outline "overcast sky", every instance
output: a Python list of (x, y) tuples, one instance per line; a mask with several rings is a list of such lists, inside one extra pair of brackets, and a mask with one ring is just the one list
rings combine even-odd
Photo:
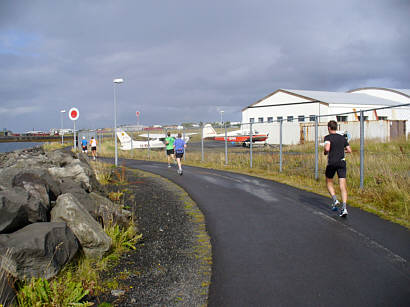
[[(240, 121), (241, 109), (279, 88), (309, 90), (340, 91), (369, 86), (410, 89), (410, 0), (288, 0), (284, 1), (254, 0), (182, 1), (176, 0), (70, 1), (0, 0), (0, 127), (15, 131), (44, 130), (60, 126), (60, 110), (77, 107), (80, 112), (77, 128), (113, 127), (114, 102), (113, 78), (124, 77), (124, 83), (119, 86), (117, 122), (121, 124), (136, 124), (136, 110), (141, 112), (140, 122), (144, 124), (164, 124), (220, 120), (220, 110), (224, 110), (224, 120)], [(63, 125), (72, 127), (71, 121), (65, 116)]]

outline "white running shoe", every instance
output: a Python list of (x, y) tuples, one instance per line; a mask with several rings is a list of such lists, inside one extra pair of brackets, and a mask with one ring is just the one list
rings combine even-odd
[(348, 214), (348, 212), (346, 208), (345, 209), (341, 209), (341, 211), (339, 215), (341, 217), (346, 217)]
[(172, 167), (170, 166), (172, 165), (168, 164), (168, 168)]
[(332, 211), (338, 211), (338, 207), (340, 204), (340, 203), (337, 199), (336, 201), (332, 203), (331, 208)]

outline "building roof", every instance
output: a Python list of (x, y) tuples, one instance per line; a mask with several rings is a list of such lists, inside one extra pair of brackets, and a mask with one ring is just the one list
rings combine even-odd
[(394, 101), (377, 97), (362, 93), (331, 92), (325, 91), (296, 90), (288, 89), (279, 89), (274, 92), (268, 95), (249, 106), (244, 108), (243, 110), (256, 105), (262, 101), (273, 95), (278, 92), (281, 92), (296, 96), (303, 98), (307, 100), (307, 102), (312, 101), (322, 102), (328, 104), (342, 104), (365, 105), (390, 106), (398, 105), (397, 101)]
[(349, 92), (347, 93), (351, 93), (363, 90), (370, 90), (368, 89), (375, 90), (388, 91), (405, 96), (405, 97), (410, 98), (410, 89), (396, 89), (390, 88), (372, 87), (367, 87), (363, 88), (359, 88), (347, 91)]

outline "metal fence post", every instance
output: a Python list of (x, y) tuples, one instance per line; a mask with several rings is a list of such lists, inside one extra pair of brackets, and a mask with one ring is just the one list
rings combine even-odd
[(360, 111), (360, 189), (363, 189), (364, 187), (364, 112), (362, 111)]
[[(185, 131), (183, 126), (182, 133), (182, 137), (185, 143)], [(185, 147), (183, 158), (184, 162), (186, 159), (186, 149)]]
[(227, 140), (228, 142), (227, 137), (227, 130), (226, 123), (224, 123), (225, 133), (225, 165), (228, 165), (228, 153)]
[(252, 126), (252, 121), (250, 124), (250, 147), (249, 145), (250, 149), (250, 168), (254, 167), (253, 166), (253, 161), (252, 142), (253, 135)]
[(280, 162), (279, 160), (280, 166), (280, 170), (278, 171), (282, 172), (282, 136), (283, 130), (282, 132), (283, 126), (283, 121), (281, 118), (280, 123), (280, 158), (279, 156)]
[(150, 158), (150, 142), (149, 129), (148, 132), (148, 161)]
[(203, 131), (203, 123), (201, 126), (201, 161), (204, 162), (204, 146)]
[(315, 180), (318, 180), (318, 170), (319, 166), (318, 159), (318, 121), (319, 117), (317, 116), (315, 116)]

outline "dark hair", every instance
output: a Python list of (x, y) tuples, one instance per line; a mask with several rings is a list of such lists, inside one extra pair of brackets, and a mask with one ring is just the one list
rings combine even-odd
[(336, 131), (337, 129), (337, 122), (333, 120), (332, 120), (328, 122), (328, 128), (333, 131)]
[(178, 138), (181, 138), (182, 136), (182, 134), (180, 133), (178, 133)]
[(170, 136), (170, 132), (168, 130), (167, 134), (168, 138)]

